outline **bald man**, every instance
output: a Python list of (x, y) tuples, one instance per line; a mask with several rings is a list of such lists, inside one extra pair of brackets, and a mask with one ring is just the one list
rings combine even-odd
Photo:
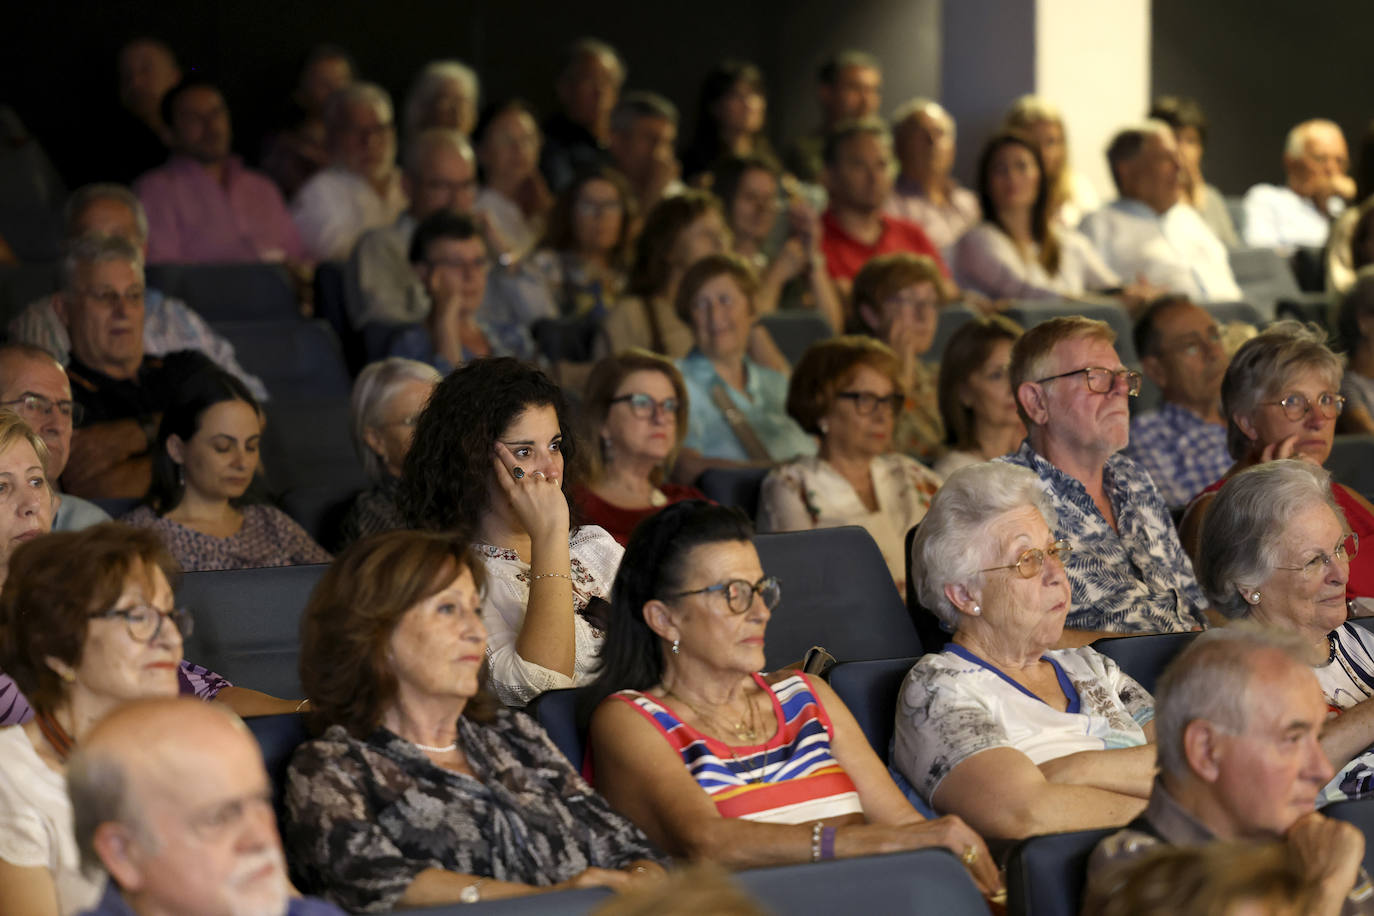
[(1314, 119), (1295, 126), (1287, 136), (1283, 158), (1287, 181), (1285, 186), (1262, 184), (1253, 187), (1245, 194), (1243, 233), (1247, 244), (1253, 247), (1270, 247), (1286, 252), (1296, 247), (1322, 247), (1326, 244), (1332, 221), (1339, 217), (1356, 193), (1355, 183), (1349, 174), (1349, 156), (1346, 141), (1340, 127), (1330, 120)]
[(112, 879), (92, 916), (237, 916), (249, 913), (265, 916), (328, 916), (342, 911), (322, 901), (292, 896), (273, 812), (271, 788), (256, 741), (235, 715), (192, 699), (163, 699), (125, 704), (99, 723), (68, 764), (68, 790), (72, 800), (76, 838), (86, 868), (103, 867)]

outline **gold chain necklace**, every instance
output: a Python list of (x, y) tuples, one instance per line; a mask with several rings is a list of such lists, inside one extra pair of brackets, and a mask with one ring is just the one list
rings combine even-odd
[(759, 727), (757, 721), (757, 715), (754, 703), (747, 699), (747, 714), (734, 725), (721, 728), (721, 720), (713, 716), (707, 716), (693, 703), (669, 688), (665, 694), (675, 697), (686, 704), (701, 721), (716, 730), (733, 734), (739, 742), (752, 745), (758, 744)]

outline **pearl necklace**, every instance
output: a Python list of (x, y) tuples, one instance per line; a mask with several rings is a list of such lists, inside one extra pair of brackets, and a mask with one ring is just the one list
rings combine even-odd
[(411, 741), (407, 741), (415, 747), (421, 750), (432, 753), (444, 753), (453, 751), (457, 749), (457, 742), (455, 737), (455, 741), (445, 746), (430, 746)]

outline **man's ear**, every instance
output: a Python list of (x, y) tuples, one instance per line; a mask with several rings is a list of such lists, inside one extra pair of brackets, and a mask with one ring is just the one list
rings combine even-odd
[(1208, 783), (1215, 782), (1219, 776), (1222, 760), (1225, 753), (1223, 733), (1212, 723), (1206, 720), (1196, 719), (1186, 723), (1183, 734), (1183, 749), (1185, 758), (1190, 769), (1197, 777)]
[(1026, 381), (1019, 386), (1016, 392), (1016, 399), (1032, 423), (1038, 426), (1043, 426), (1048, 422), (1049, 416), (1047, 401), (1042, 386), (1036, 382)]
[(92, 838), (93, 849), (113, 880), (122, 889), (136, 892), (144, 886), (143, 850), (133, 829), (127, 825), (117, 822), (104, 822), (97, 826)]

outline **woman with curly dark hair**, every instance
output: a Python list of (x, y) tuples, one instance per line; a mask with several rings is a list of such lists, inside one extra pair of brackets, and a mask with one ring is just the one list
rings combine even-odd
[(490, 634), (487, 649), (495, 692), (507, 705), (523, 705), (543, 691), (586, 684), (599, 655), (603, 632), (586, 614), (595, 599), (606, 599), (624, 550), (599, 526), (571, 527), (568, 472), (578, 455), (562, 391), (543, 373), (510, 357), (472, 361), (439, 383), (418, 421), (413, 443), (404, 466), (400, 496), (401, 508), (411, 526), (453, 532), (468, 540), (483, 562), (489, 587), (484, 616)]

